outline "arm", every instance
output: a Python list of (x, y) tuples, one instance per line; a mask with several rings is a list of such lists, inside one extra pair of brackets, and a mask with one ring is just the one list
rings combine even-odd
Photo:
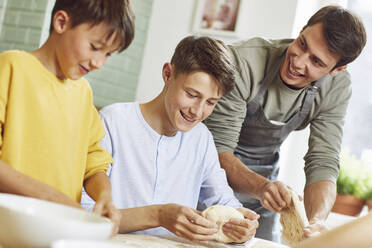
[(343, 130), (344, 118), (349, 100), (351, 95), (350, 80), (347, 73), (339, 73), (330, 84), (325, 84), (319, 93), (319, 99), (315, 100), (315, 104), (322, 103), (314, 106), (320, 110), (311, 122), (310, 128), (309, 149), (305, 157), (305, 167), (306, 183), (304, 195), (305, 206), (310, 225), (304, 233), (308, 236), (318, 231), (322, 231), (326, 229), (324, 222), (334, 203), (336, 194), (336, 182), (339, 170), (339, 156), (341, 145)]
[(336, 186), (333, 182), (329, 181), (319, 181), (308, 185), (305, 187), (304, 196), (304, 202), (306, 211), (309, 221), (309, 227), (305, 229), (305, 234), (307, 237), (314, 233), (318, 231), (322, 231), (326, 230), (324, 223), (333, 206), (336, 196)]
[(225, 169), (229, 183), (233, 189), (237, 192), (247, 194), (255, 198), (260, 200), (262, 205), (266, 208), (272, 211), (276, 212), (280, 212), (284, 208), (291, 204), (291, 198), (290, 194), (286, 185), (279, 181), (272, 182), (258, 174), (254, 172), (248, 168), (233, 154), (228, 152), (224, 152), (219, 154), (219, 158), (221, 165), (221, 167)]
[(93, 198), (96, 202), (93, 212), (97, 213), (97, 214), (109, 217), (114, 223), (115, 227), (112, 233), (117, 233), (119, 228), (120, 220), (120, 215), (119, 211), (115, 207), (111, 195), (111, 185), (108, 176), (102, 172), (98, 172), (84, 181), (84, 187), (89, 196)]
[(121, 215), (121, 219), (119, 232), (122, 233), (132, 232), (157, 227), (163, 227), (178, 236), (186, 238), (190, 240), (201, 241), (214, 240), (214, 235), (217, 231), (217, 226), (200, 215), (200, 213), (194, 209), (176, 204), (164, 204), (162, 205), (152, 205), (141, 207), (120, 210)]
[(204, 161), (204, 166), (205, 166), (203, 178), (204, 178), (200, 192), (199, 201), (203, 203), (207, 206), (216, 205), (227, 205), (236, 208), (244, 215), (245, 219), (232, 219), (223, 226), (223, 232), (235, 242), (245, 242), (251, 239), (254, 235), (258, 226), (258, 220), (259, 216), (253, 211), (241, 207), (242, 205), (237, 200), (227, 182), (226, 176), (223, 169), (221, 168), (213, 140), (213, 136), (209, 135), (208, 149), (205, 154)]
[(94, 106), (92, 104), (90, 107), (92, 119), (90, 129), (91, 130), (87, 158), (87, 163), (84, 180), (84, 187), (87, 194), (96, 202), (93, 211), (96, 213), (110, 218), (115, 224), (113, 232), (114, 234), (118, 232), (118, 230), (120, 219), (120, 214), (113, 204), (111, 193), (111, 185), (108, 177), (106, 173), (112, 160), (111, 154), (101, 147), (100, 142), (105, 139), (108, 139), (98, 114)]
[(8, 165), (4, 162), (0, 160), (0, 192), (7, 193), (16, 194), (40, 199), (58, 203), (78, 208), (81, 208), (81, 206), (66, 195), (60, 192), (54, 188), (37, 180), (27, 176), (17, 171)]

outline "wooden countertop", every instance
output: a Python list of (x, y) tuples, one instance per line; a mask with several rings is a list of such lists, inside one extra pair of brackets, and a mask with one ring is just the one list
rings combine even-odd
[(123, 247), (132, 245), (136, 247), (153, 248), (151, 247), (158, 248), (196, 248), (239, 248), (237, 247), (244, 248), (284, 248), (288, 246), (286, 246), (269, 241), (261, 239), (256, 238), (244, 244), (240, 244), (234, 245), (215, 242), (199, 243), (195, 243), (179, 237), (173, 236), (162, 237), (146, 235), (124, 234), (119, 234), (112, 238), (110, 241), (123, 244)]

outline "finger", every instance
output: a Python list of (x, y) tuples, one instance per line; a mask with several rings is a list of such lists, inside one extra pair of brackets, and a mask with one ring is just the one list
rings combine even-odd
[(286, 206), (286, 202), (285, 201), (282, 197), (281, 191), (287, 191), (284, 189), (284, 185), (280, 182), (276, 181), (278, 182), (273, 183), (273, 186), (268, 188), (268, 191), (279, 207), (282, 208)]
[(265, 192), (263, 195), (264, 201), (263, 199), (263, 203), (267, 206), (265, 206), (266, 208), (269, 207), (269, 209), (275, 212), (279, 212), (281, 209), (281, 208), (278, 203), (277, 203), (269, 192)]
[(180, 225), (178, 226), (177, 226), (176, 230), (174, 233), (178, 236), (186, 238), (192, 241), (210, 241), (215, 239), (216, 238), (216, 234), (205, 235), (201, 234), (195, 233), (189, 230), (186, 226)]
[(193, 213), (191, 213), (187, 215), (187, 219), (188, 219), (190, 223), (195, 224), (199, 226), (204, 227), (210, 229), (215, 229), (219, 227), (213, 222), (209, 220), (202, 216), (192, 212)]
[(196, 223), (188, 222), (190, 223), (185, 224), (185, 227), (191, 232), (195, 234), (208, 235), (213, 235), (217, 233), (218, 231), (217, 226), (214, 228), (210, 228), (202, 226), (201, 226)]
[(257, 229), (259, 225), (259, 224), (258, 220), (238, 219), (232, 219), (223, 226), (225, 226), (230, 227), (228, 228), (243, 230), (243, 231), (247, 229)]
[(228, 226), (224, 225), (223, 228), (223, 230), (224, 234), (234, 240), (234, 242), (244, 242), (252, 238), (254, 235), (256, 231), (256, 229), (247, 229), (239, 227), (234, 227), (232, 228)]
[(281, 205), (282, 209), (284, 207), (290, 206), (292, 202), (290, 190), (287, 186), (280, 182), (278, 182), (278, 190), (281, 196), (282, 200), (284, 200), (284, 205), (285, 206)]
[(103, 211), (103, 203), (101, 202), (96, 202), (95, 207), (94, 205), (93, 213), (100, 215), (102, 215)]
[(260, 218), (260, 215), (255, 212), (252, 210), (245, 208), (238, 208), (237, 210), (243, 214), (246, 219), (252, 220), (256, 220)]

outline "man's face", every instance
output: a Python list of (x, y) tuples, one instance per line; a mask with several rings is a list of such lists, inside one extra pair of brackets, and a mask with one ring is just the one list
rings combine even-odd
[(212, 112), (218, 100), (221, 98), (222, 94), (214, 77), (202, 71), (196, 71), (185, 74), (180, 74), (175, 77), (172, 69), (172, 65), (166, 64), (163, 69), (163, 78), (164, 76), (164, 70), (169, 70), (171, 76), (164, 79), (166, 85), (164, 94), (165, 98), (165, 108), (168, 121), (168, 127), (169, 131), (174, 132), (181, 131), (185, 132), (190, 130), (197, 124), (209, 116)]
[(285, 59), (281, 67), (280, 72), (281, 79), (287, 84), (297, 88), (301, 88), (321, 78), (330, 72), (332, 76), (345, 67), (339, 67), (332, 70), (337, 63), (340, 57), (338, 55), (334, 54), (329, 51), (323, 35), (323, 23), (318, 23), (311, 26), (306, 27), (300, 34), (299, 36), (288, 48)]
[(92, 27), (90, 24), (84, 23), (73, 28), (69, 28), (59, 35), (58, 45), (56, 54), (57, 58), (57, 65), (56, 67), (57, 77), (62, 78), (67, 78), (75, 80), (80, 78), (90, 72), (90, 71), (102, 68), (109, 56), (118, 49), (119, 42), (115, 40), (115, 35), (113, 35), (108, 39), (105, 38), (109, 27), (103, 23)]

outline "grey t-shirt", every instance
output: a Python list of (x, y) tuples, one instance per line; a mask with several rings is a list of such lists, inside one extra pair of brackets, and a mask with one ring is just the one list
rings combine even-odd
[[(219, 101), (213, 113), (205, 122), (213, 135), (218, 152), (234, 152), (238, 142), (240, 132), (246, 113), (246, 104), (252, 100), (256, 95), (266, 74), (271, 72), (273, 63), (284, 59), (286, 50), (293, 40), (267, 40), (260, 38), (254, 38), (229, 46), (236, 68), (236, 87)], [(319, 88), (309, 115), (305, 121), (298, 129), (302, 129), (310, 124), (309, 148), (305, 158), (306, 185), (317, 181), (324, 180), (336, 181), (339, 169), (339, 154), (342, 137), (342, 129), (348, 102), (351, 96), (350, 77), (348, 71), (343, 71), (334, 76), (326, 75)], [(277, 122), (286, 122), (302, 104), (307, 87), (299, 90), (295, 90), (288, 87), (283, 83), (278, 74), (270, 85), (262, 100), (262, 105), (266, 116), (269, 120)]]

